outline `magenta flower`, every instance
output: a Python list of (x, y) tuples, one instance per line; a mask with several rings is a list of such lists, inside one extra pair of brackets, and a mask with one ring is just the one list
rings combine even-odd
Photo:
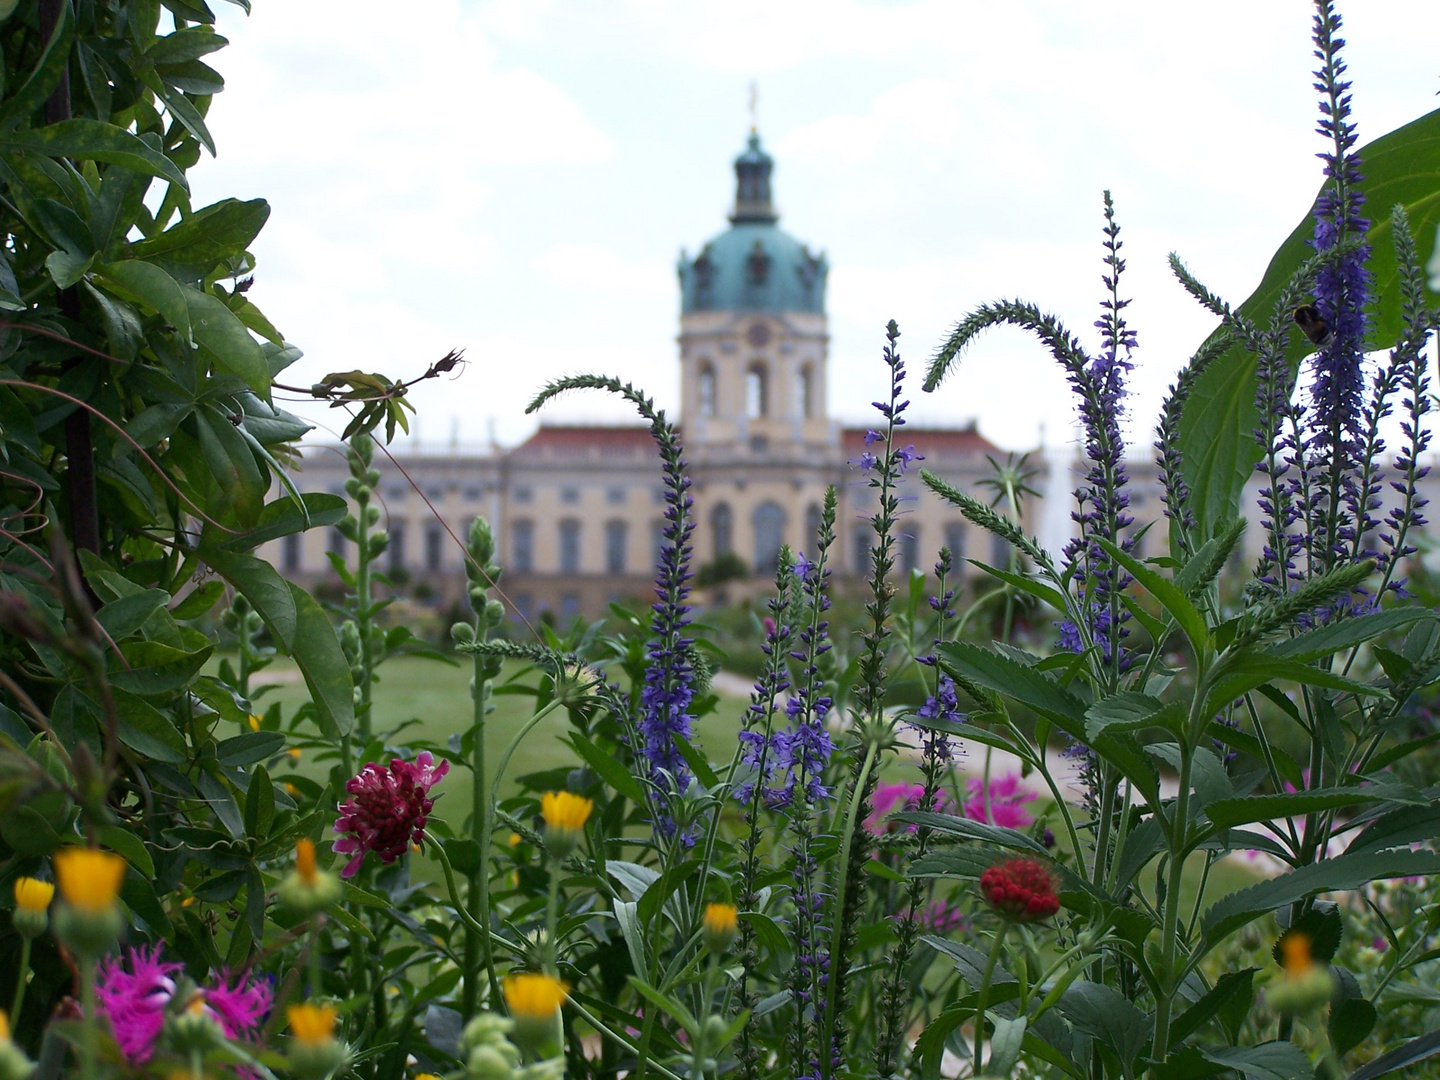
[[(895, 824), (885, 821), (892, 813), (920, 810), (925, 788), (923, 784), (898, 782), (878, 785), (874, 793), (871, 812), (864, 821), (864, 828), (874, 836), (881, 836), (895, 829)], [(943, 791), (937, 791), (931, 810), (937, 813), (949, 813), (950, 801), (948, 795)], [(910, 824), (907, 831), (914, 832), (917, 826)]]
[(334, 852), (353, 856), (340, 874), (345, 878), (353, 877), (359, 870), (366, 851), (374, 851), (385, 865), (393, 864), (407, 849), (411, 842), (418, 844), (424, 839), (426, 822), (434, 804), (428, 792), (449, 770), (449, 761), (434, 767), (432, 754), (427, 751), (419, 754), (413, 763), (394, 758), (387, 770), (374, 763), (366, 764), (360, 774), (347, 782), (346, 789), (351, 797), (339, 805), (340, 815), (333, 830), (343, 835), (333, 845)]
[[(162, 946), (156, 946), (125, 949), (124, 958), (107, 957), (100, 965), (96, 987), (99, 1008), (109, 1022), (118, 1045), (132, 1066), (149, 1062), (164, 1025), (166, 1012), (176, 992), (176, 979), (184, 965), (160, 960)], [(267, 981), (226, 975), (214, 988), (201, 990), (205, 1004), (228, 1038), (238, 1040), (254, 1038), (272, 1007), (273, 994)]]
[(979, 777), (970, 778), (967, 783), (970, 798), (964, 803), (963, 814), (967, 819), (1013, 829), (1021, 829), (1031, 824), (1033, 819), (1022, 805), (1036, 799), (1037, 795), (1020, 787), (1020, 779), (1017, 774), (1011, 773), (990, 782), (987, 795), (985, 780)]
[(130, 1064), (144, 1064), (152, 1056), (154, 1045), (164, 1026), (165, 1010), (176, 989), (174, 977), (182, 971), (184, 965), (160, 961), (161, 946), (125, 949), (128, 968), (116, 957), (108, 957), (100, 964), (96, 988), (99, 1009), (108, 1019), (117, 1043)]
[(955, 931), (968, 930), (970, 926), (970, 920), (962, 909), (943, 900), (936, 900), (919, 912), (917, 920), (922, 927), (933, 934), (944, 935)]

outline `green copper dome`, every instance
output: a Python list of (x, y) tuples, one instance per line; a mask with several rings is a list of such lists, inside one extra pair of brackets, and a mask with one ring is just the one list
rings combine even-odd
[(706, 244), (693, 260), (683, 254), (678, 267), (681, 289), (683, 314), (702, 311), (789, 312), (824, 313), (824, 295), (828, 265), (823, 254), (812, 254), (806, 246), (777, 227), (778, 216), (773, 209), (770, 180), (774, 160), (762, 149), (758, 134), (751, 132), (746, 150), (734, 161), (737, 183), (735, 208), (730, 217), (732, 227)]

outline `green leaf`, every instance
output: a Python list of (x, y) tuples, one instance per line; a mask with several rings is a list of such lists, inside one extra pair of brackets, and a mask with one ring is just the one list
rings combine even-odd
[(1377, 853), (1344, 854), (1308, 865), (1223, 897), (1205, 912), (1202, 923), (1207, 940), (1217, 941), (1260, 915), (1319, 893), (1360, 888), (1375, 880), (1440, 873), (1440, 853), (1402, 850)]
[(600, 749), (578, 732), (572, 732), (569, 738), (575, 750), (606, 783), (619, 794), (639, 805), (645, 805), (646, 800), (644, 791), (639, 782), (621, 763), (617, 757)]
[(211, 508), (211, 514), (229, 509), (242, 527), (249, 528), (257, 524), (268, 485), (244, 437), (224, 414), (212, 406), (206, 406), (196, 415), (198, 440), (211, 477), (218, 486), (224, 500), (223, 507)]
[(104, 825), (98, 831), (98, 838), (101, 844), (119, 854), (145, 878), (153, 878), (155, 874), (153, 861), (147, 850), (143, 841), (136, 835), (119, 825)]
[(1166, 703), (1155, 697), (1135, 691), (1122, 691), (1092, 704), (1086, 711), (1086, 731), (1089, 739), (1097, 738), (1109, 728), (1125, 731), (1134, 731), (1149, 727), (1162, 727), (1173, 732), (1184, 722), (1184, 707), (1176, 703)]
[(157, 236), (135, 243), (131, 249), (136, 257), (188, 272), (189, 277), (202, 277), (223, 261), (237, 257), (247, 250), (268, 219), (270, 208), (265, 199), (244, 200), (227, 199), (197, 211)]
[(1183, 1041), (1226, 1008), (1243, 1001), (1246, 1013), (1254, 997), (1254, 975), (1260, 969), (1253, 967), (1222, 974), (1212, 988), (1173, 1021), (1170, 1030), (1170, 1038), (1172, 1045)]
[(46, 257), (45, 265), (57, 287), (63, 289), (72, 287), (81, 281), (94, 263), (94, 255), (80, 254), (62, 250), (56, 250)]
[(1315, 1068), (1306, 1055), (1295, 1043), (1285, 1040), (1251, 1046), (1233, 1047), (1200, 1046), (1200, 1052), (1212, 1063), (1243, 1073), (1247, 1080), (1315, 1080)]
[(1440, 1051), (1440, 1031), (1432, 1031), (1400, 1045), (1361, 1067), (1351, 1074), (1348, 1080), (1373, 1080), (1421, 1061)]
[(1148, 1033), (1149, 1024), (1145, 1015), (1119, 991), (1111, 987), (1081, 979), (1076, 981), (1066, 990), (1059, 1003), (1060, 1010), (1076, 1029), (1090, 1035), (1111, 1048), (1123, 1064), (1126, 1076), (1133, 1075), (1133, 1066)]
[(145, 51), (144, 59), (153, 65), (176, 64), (194, 60), (225, 47), (230, 43), (227, 39), (215, 33), (211, 27), (202, 25), (182, 29), (156, 39), (155, 43)]
[(336, 633), (324, 611), (311, 595), (292, 582), (289, 586), (296, 615), (296, 629), (290, 653), (303, 675), (313, 701), (321, 730), (332, 739), (350, 733), (354, 723), (353, 679)]
[(102, 285), (112, 281), (126, 292), (156, 311), (188, 341), (192, 340), (192, 333), (189, 304), (183, 287), (168, 273), (160, 267), (137, 259), (100, 265), (97, 269)]
[(1302, 662), (1309, 662), (1336, 654), (1422, 620), (1435, 620), (1435, 613), (1417, 605), (1407, 605), (1331, 623), (1270, 646), (1267, 651), (1272, 655)]
[(258, 395), (268, 399), (271, 379), (264, 352), (242, 323), (221, 300), (208, 293), (185, 287), (184, 292), (194, 339), (212, 353), (223, 368), (243, 381)]
[(188, 183), (182, 171), (161, 152), (142, 139), (116, 126), (95, 119), (75, 118), (39, 128), (0, 132), (0, 148), (36, 152), (50, 157), (100, 161), (161, 178), (188, 192)]
[(954, 815), (915, 811), (906, 811), (891, 815), (890, 820), (907, 824), (911, 823), (928, 827), (940, 832), (1003, 847), (1031, 852), (1048, 858), (1048, 853), (1044, 847), (1027, 835), (1017, 830), (974, 821)]
[(224, 740), (218, 743), (215, 749), (217, 760), (226, 768), (237, 768), (256, 763), (277, 754), (284, 748), (285, 735), (277, 731), (250, 731)]
[(1220, 828), (1225, 828), (1356, 805), (1384, 798), (1383, 791), (1368, 791), (1362, 787), (1342, 787), (1228, 799), (1211, 803), (1206, 809), (1206, 813), (1212, 823)]
[(1100, 538), (1099, 544), (1130, 573), (1144, 590), (1152, 595), (1174, 619), (1189, 641), (1196, 655), (1202, 655), (1206, 649), (1208, 633), (1204, 617), (1178, 586), (1109, 541)]
[(1431, 841), (1440, 836), (1440, 806), (1420, 806), (1406, 805), (1390, 811), (1371, 821), (1352, 839), (1346, 849), (1346, 854), (1356, 854), (1408, 847), (1412, 844)]
[[(55, 27), (35, 67), (25, 81), (0, 107), (0, 130), (12, 128), (23, 123), (50, 98), (66, 71), (71, 53), (75, 25), (71, 4), (60, 4)], [(6, 80), (11, 79), (11, 73), (7, 71)]]
[[(1422, 265), (1429, 258), (1440, 217), (1440, 110), (1436, 110), (1358, 149), (1365, 177), (1357, 186), (1377, 213), (1366, 238), (1373, 251), (1368, 265), (1374, 280), (1370, 350), (1387, 349), (1396, 341), (1402, 323), (1400, 290), (1389, 209), (1399, 203), (1406, 208)], [(1179, 439), (1185, 478), (1191, 491), (1192, 505), (1202, 538), (1208, 537), (1216, 524), (1234, 519), (1243, 488), (1261, 454), (1252, 432), (1257, 427), (1255, 357), (1238, 346), (1214, 360), (1198, 379), (1182, 414)], [(1258, 323), (1267, 322), (1286, 284), (1300, 266), (1314, 254), (1307, 241), (1313, 236), (1313, 206), (1274, 255), (1257, 290), (1239, 306), (1237, 313)], [(1290, 360), (1296, 365), (1313, 348), (1301, 334), (1291, 336)]]
[(265, 505), (251, 529), (237, 536), (225, 536), (214, 543), (214, 549), (222, 551), (248, 551), (274, 539), (312, 528), (334, 525), (343, 519), (348, 510), (348, 504), (343, 497), (330, 494), (310, 492), (302, 494), (303, 509), (290, 497), (275, 500)]
[(1058, 590), (1035, 579), (1015, 574), (996, 568), (974, 559), (967, 559), (968, 562), (996, 578), (1026, 593), (1044, 601), (1062, 615), (1067, 613), (1065, 598)]
[(296, 605), (289, 585), (272, 565), (252, 555), (216, 550), (204, 550), (202, 560), (245, 597), (260, 615), (279, 645), (288, 652), (294, 644), (298, 619)]
[(219, 580), (211, 580), (194, 589), (181, 600), (170, 612), (173, 618), (183, 620), (198, 618), (208, 613), (224, 591), (224, 582)]
[(245, 799), (245, 829), (248, 836), (256, 840), (263, 840), (268, 837), (275, 812), (275, 805), (273, 784), (264, 765), (257, 765), (252, 775)]
[(213, 644), (192, 652), (156, 642), (138, 640), (121, 643), (119, 648), (128, 668), (113, 670), (110, 675), (113, 686), (143, 696), (168, 694), (185, 686), (201, 669), (213, 650)]
[(679, 1022), (693, 1040), (698, 1035), (700, 1028), (693, 1014), (679, 1002), (672, 999), (637, 976), (629, 975), (628, 981), (642, 996)]
[(1083, 739), (1085, 735), (1083, 703), (1044, 674), (1016, 661), (965, 642), (944, 642), (937, 646), (942, 665), (951, 675), (958, 674), (984, 687), (1023, 703), (1053, 721), (1074, 738)]
[(160, 589), (150, 589), (143, 592), (122, 597), (105, 605), (96, 613), (96, 619), (112, 640), (119, 642), (139, 630), (155, 613), (170, 602), (170, 593)]
[(183, 735), (166, 715), (141, 698), (122, 689), (112, 688), (112, 696), (116, 707), (118, 732), (121, 743), (140, 755), (173, 765), (185, 764), (188, 759), (188, 749)]

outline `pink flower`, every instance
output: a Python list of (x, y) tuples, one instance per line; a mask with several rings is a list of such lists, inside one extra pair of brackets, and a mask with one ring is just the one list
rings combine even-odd
[[(100, 964), (96, 988), (99, 1008), (109, 1022), (117, 1043), (132, 1066), (149, 1062), (165, 1022), (165, 1014), (176, 991), (175, 977), (184, 969), (182, 964), (161, 961), (161, 945), (125, 949), (124, 960), (109, 957)], [(216, 987), (202, 991), (205, 1004), (229, 1039), (244, 1039), (256, 1036), (273, 1003), (273, 994), (267, 982), (242, 976), (232, 978), (224, 975)]]
[(1020, 788), (1020, 779), (1017, 774), (1011, 773), (990, 782), (987, 796), (985, 781), (981, 777), (970, 778), (967, 785), (970, 797), (964, 804), (963, 814), (968, 819), (1013, 829), (1021, 829), (1031, 824), (1033, 819), (1021, 805), (1037, 799), (1037, 794)]
[(273, 991), (268, 981), (249, 979), (242, 975), (232, 979), (227, 975), (215, 987), (204, 991), (205, 1002), (215, 1016), (228, 1038), (235, 1040), (249, 1039), (257, 1034), (273, 1005)]
[(174, 977), (181, 972), (183, 964), (160, 962), (161, 945), (148, 948), (129, 948), (125, 950), (128, 961), (128, 971), (117, 958), (109, 957), (100, 964), (96, 988), (99, 1009), (108, 1019), (117, 1043), (131, 1064), (143, 1064), (151, 1058), (155, 1042), (163, 1029), (165, 1010), (175, 991)]
[(917, 922), (932, 934), (943, 935), (956, 931), (969, 929), (970, 923), (968, 916), (959, 908), (942, 900), (936, 900), (917, 914)]
[(374, 851), (385, 865), (393, 864), (413, 842), (418, 844), (424, 839), (426, 822), (435, 802), (429, 796), (430, 788), (448, 773), (449, 761), (443, 761), (435, 768), (432, 754), (427, 751), (419, 754), (413, 763), (394, 758), (387, 771), (374, 763), (366, 764), (360, 774), (347, 782), (346, 789), (351, 797), (339, 805), (340, 815), (333, 830), (344, 835), (333, 843), (335, 853), (353, 855), (340, 876), (350, 878), (358, 872), (366, 851)]
[[(894, 829), (894, 823), (888, 823), (884, 820), (892, 813), (919, 810), (924, 794), (924, 785), (918, 783), (910, 784), (899, 782), (878, 785), (873, 796), (872, 810), (864, 822), (865, 829), (875, 836), (881, 836)], [(944, 791), (937, 791), (932, 808), (937, 813), (949, 812), (950, 800)], [(916, 826), (910, 823), (907, 830), (914, 833)]]

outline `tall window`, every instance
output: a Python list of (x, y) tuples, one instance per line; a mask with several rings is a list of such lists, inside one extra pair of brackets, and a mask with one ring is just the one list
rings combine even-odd
[(302, 538), (300, 533), (290, 533), (284, 538), (283, 547), (283, 567), (286, 572), (293, 572), (300, 570), (301, 558), (301, 544)]
[(559, 530), (560, 552), (560, 572), (565, 573), (578, 573), (580, 568), (580, 554), (581, 522), (575, 519), (565, 519), (560, 523)]
[(623, 574), (626, 570), (627, 524), (621, 520), (610, 520), (605, 527), (605, 552), (607, 572), (614, 574)]
[(534, 568), (534, 525), (532, 521), (523, 519), (513, 522), (511, 533), (512, 540), (510, 558), (511, 565), (518, 572), (531, 572)]
[(712, 511), (710, 517), (714, 556), (718, 557), (731, 553), (733, 549), (733, 514), (727, 503), (720, 503)]
[(328, 538), (328, 550), (333, 553), (344, 556), (347, 548), (347, 540), (337, 527), (331, 527)]
[(1002, 569), (1008, 569), (1010, 554), (1010, 546), (1008, 542), (998, 535), (992, 534), (991, 541), (990, 561), (992, 566)]
[(766, 502), (757, 507), (753, 516), (755, 539), (755, 566), (758, 572), (774, 574), (783, 542), (785, 513), (782, 507), (772, 502)]
[(432, 521), (426, 524), (425, 535), (425, 566), (428, 571), (439, 571), (442, 567), (442, 561), (444, 534), (442, 525), (436, 521)]
[(860, 522), (855, 525), (852, 533), (853, 545), (852, 557), (854, 573), (860, 577), (867, 577), (871, 572), (871, 550), (874, 538), (873, 526), (867, 522)]
[(900, 535), (900, 559), (902, 571), (908, 575), (919, 568), (919, 546), (918, 527), (912, 524), (909, 531)]
[(964, 562), (966, 546), (966, 529), (960, 522), (952, 522), (946, 525), (946, 545), (950, 552), (953, 571), (956, 576), (964, 576)]
[(668, 543), (665, 537), (666, 522), (662, 519), (657, 519), (651, 522), (651, 565), (657, 568), (661, 561), (664, 550)]
[(388, 566), (391, 571), (403, 569), (406, 564), (405, 539), (405, 523), (401, 521), (392, 521), (389, 526), (387, 552)]
[(818, 504), (812, 503), (806, 508), (805, 525), (805, 535), (802, 539), (801, 549), (808, 555), (813, 556), (818, 550), (818, 535), (822, 521), (822, 507)]
[(807, 366), (801, 369), (797, 374), (795, 388), (796, 400), (795, 404), (796, 414), (799, 418), (806, 419), (812, 417), (813, 413), (812, 395), (813, 393), (811, 369)]
[(746, 374), (746, 415), (751, 418), (759, 418), (768, 415), (768, 391), (766, 366), (761, 362), (756, 362), (751, 364)]
[(714, 369), (707, 360), (700, 365), (697, 388), (698, 392), (698, 403), (700, 415), (708, 417), (716, 415), (716, 379)]

